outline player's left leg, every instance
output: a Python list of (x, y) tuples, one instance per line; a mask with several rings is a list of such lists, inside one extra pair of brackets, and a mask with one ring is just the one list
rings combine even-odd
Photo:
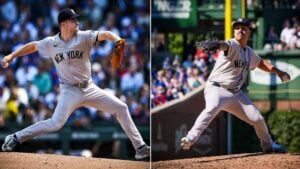
[(269, 151), (276, 152), (284, 152), (285, 148), (282, 146), (274, 143), (269, 133), (267, 126), (263, 117), (259, 111), (249, 98), (242, 92), (241, 91), (238, 93), (234, 95), (237, 96), (232, 99), (230, 104), (227, 104), (224, 108), (226, 111), (233, 114), (242, 120), (246, 122), (254, 127), (257, 135), (261, 141), (262, 149), (263, 147), (264, 152), (271, 152)]
[(205, 103), (205, 108), (199, 115), (194, 123), (194, 124), (187, 134), (186, 136), (181, 139), (181, 145), (184, 150), (188, 150), (198, 139), (200, 136), (222, 109), (224, 105), (226, 105), (232, 96), (232, 93), (223, 88), (214, 86), (208, 83), (207, 82), (204, 93)]
[(51, 118), (37, 122), (13, 134), (9, 135), (5, 138), (5, 141), (2, 146), (2, 150), (5, 151), (13, 151), (14, 147), (18, 144), (21, 144), (26, 141), (40, 135), (56, 131), (63, 127), (63, 126), (72, 112), (78, 107), (81, 106), (80, 104), (82, 96), (79, 89), (75, 89), (77, 88), (64, 85), (61, 88), (60, 98), (59, 101)]
[(94, 84), (92, 84), (84, 91), (87, 95), (86, 99), (84, 103), (85, 106), (89, 106), (97, 108), (97, 109), (105, 112), (112, 113), (114, 116), (118, 121), (129, 138), (133, 145), (136, 151), (136, 159), (142, 159), (150, 156), (150, 147), (146, 145), (131, 117), (130, 113), (126, 104), (124, 103), (119, 99), (113, 95), (101, 89)]

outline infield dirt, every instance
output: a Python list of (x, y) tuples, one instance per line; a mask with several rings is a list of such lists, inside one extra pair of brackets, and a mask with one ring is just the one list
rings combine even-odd
[[(152, 162), (151, 167), (153, 169), (300, 169), (300, 154), (273, 154), (251, 153), (249, 154), (241, 154), (205, 157), (194, 158)], [(90, 158), (70, 156), (47, 154), (20, 153), (14, 152), (8, 153), (0, 152), (0, 169), (150, 169), (150, 165), (149, 162), (110, 159), (98, 158)]]
[(0, 169), (150, 169), (150, 163), (148, 162), (133, 161), (125, 160), (108, 159), (98, 158), (90, 158), (70, 156), (61, 155), (47, 154), (20, 153), (14, 152), (8, 153), (0, 152)]
[(152, 163), (152, 169), (300, 169), (300, 154), (270, 154), (254, 153), (249, 154), (243, 154), (227, 155), (221, 156), (205, 157), (185, 159), (172, 160), (168, 161), (160, 161)]

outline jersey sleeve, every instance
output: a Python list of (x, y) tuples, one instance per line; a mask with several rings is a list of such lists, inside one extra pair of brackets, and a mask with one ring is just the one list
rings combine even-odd
[(249, 69), (253, 70), (254, 69), (259, 65), (262, 60), (261, 57), (259, 57), (252, 49), (252, 53), (250, 62)]
[(98, 36), (99, 32), (98, 31), (88, 30), (86, 31), (84, 31), (84, 35), (88, 46), (93, 47), (91, 46), (95, 46), (98, 40)]
[(48, 38), (45, 38), (39, 41), (37, 41), (37, 45), (38, 53), (39, 53), (41, 57), (48, 58), (50, 58), (49, 53), (50, 53), (49, 48), (50, 50), (50, 45), (51, 41), (49, 36)]
[(224, 51), (224, 56), (226, 56), (226, 58), (230, 59), (234, 57), (234, 56), (238, 51), (239, 48), (238, 45), (231, 40), (227, 40), (229, 41), (223, 41), (228, 45), (228, 49), (225, 53)]

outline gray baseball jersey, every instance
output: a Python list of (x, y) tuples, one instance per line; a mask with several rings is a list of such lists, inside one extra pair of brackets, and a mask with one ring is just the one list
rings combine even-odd
[(87, 80), (91, 79), (91, 70), (90, 53), (92, 46), (96, 44), (97, 40), (97, 35), (102, 32), (92, 31), (78, 31), (74, 38), (67, 42), (62, 40), (59, 34), (52, 37), (48, 37), (42, 40), (37, 42), (38, 46), (38, 50), (42, 57), (50, 57), (53, 61), (57, 70), (59, 77), (61, 82), (69, 84), (79, 83)]
[(76, 87), (73, 85), (87, 81), (91, 81), (91, 74), (90, 51), (92, 47), (97, 41), (97, 35), (101, 36), (102, 32), (90, 31), (78, 31), (76, 35), (68, 42), (63, 41), (58, 34), (52, 37), (49, 37), (37, 42), (38, 50), (41, 55), (52, 59), (56, 67), (60, 80), (60, 98), (53, 114), (51, 118), (46, 120), (40, 121), (16, 133), (18, 140), (21, 143), (39, 135), (59, 130), (66, 122), (68, 118), (75, 109), (82, 106), (86, 106), (93, 107), (99, 110), (113, 114), (119, 122), (131, 141), (135, 149), (145, 144), (132, 119), (130, 113), (126, 104), (116, 97), (99, 88), (99, 87), (92, 83), (88, 83), (88, 85), (84, 87)]
[(265, 122), (259, 111), (247, 96), (240, 89), (244, 82), (250, 69), (253, 69), (258, 66), (262, 59), (257, 55), (254, 52), (250, 47), (242, 48), (234, 38), (226, 42), (229, 48), (225, 55), (224, 51), (221, 52), (211, 73), (206, 84), (204, 95), (206, 103), (205, 108), (197, 118), (193, 126), (186, 137), (194, 143), (197, 141), (201, 134), (208, 126), (216, 115), (223, 110), (233, 114), (242, 120), (253, 126), (254, 126), (256, 132), (261, 141), (263, 147), (270, 147), (273, 141), (272, 140)]
[(254, 69), (261, 62), (261, 58), (249, 47), (247, 46), (245, 49), (239, 46), (238, 42), (234, 39), (232, 39), (228, 41), (225, 41), (229, 47), (229, 48), (225, 57), (225, 52), (221, 51), (219, 56), (213, 69), (208, 79), (210, 81), (218, 82), (221, 86), (235, 92), (239, 91), (246, 79), (249, 71), (249, 69)]

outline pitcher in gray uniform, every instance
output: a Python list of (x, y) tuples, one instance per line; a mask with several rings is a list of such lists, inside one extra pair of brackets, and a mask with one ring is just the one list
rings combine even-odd
[(14, 52), (4, 57), (2, 61), (2, 67), (7, 68), (14, 58), (26, 55), (38, 51), (41, 56), (47, 57), (52, 59), (58, 72), (60, 83), (60, 96), (59, 101), (51, 118), (43, 121), (38, 122), (24, 129), (6, 137), (1, 149), (4, 151), (12, 151), (15, 146), (19, 143), (22, 143), (36, 136), (61, 129), (66, 122), (71, 113), (77, 108), (83, 106), (89, 106), (97, 108), (99, 110), (112, 113), (116, 118), (128, 136), (136, 151), (135, 158), (139, 160), (149, 157), (150, 153), (150, 147), (145, 144), (130, 115), (127, 105), (117, 98), (96, 86), (91, 80), (91, 60), (90, 53), (92, 46), (96, 44), (97, 41), (108, 40), (116, 42), (122, 38), (109, 31), (82, 31), (78, 30), (78, 16), (71, 8), (66, 8), (59, 13), (58, 17), (58, 21), (60, 29), (60, 33), (52, 37), (48, 37), (39, 41), (30, 42)]
[(204, 51), (209, 51), (219, 49), (221, 52), (209, 77), (204, 91), (204, 95), (206, 103), (205, 108), (200, 114), (186, 136), (181, 139), (181, 145), (184, 150), (188, 150), (197, 140), (201, 134), (208, 126), (216, 115), (223, 110), (231, 113), (254, 127), (257, 135), (260, 139), (263, 150), (265, 153), (274, 152), (286, 152), (286, 148), (281, 145), (274, 142), (269, 134), (267, 126), (262, 116), (259, 111), (247, 96), (240, 89), (244, 83), (249, 72), (249, 70), (252, 70), (257, 67), (265, 71), (278, 74), (282, 81), (290, 80), (290, 76), (285, 72), (280, 70), (268, 62), (261, 59), (247, 44), (250, 34), (250, 23), (246, 18), (241, 18), (233, 23), (234, 35), (233, 39), (226, 41), (216, 41), (208, 40), (201, 44)]

